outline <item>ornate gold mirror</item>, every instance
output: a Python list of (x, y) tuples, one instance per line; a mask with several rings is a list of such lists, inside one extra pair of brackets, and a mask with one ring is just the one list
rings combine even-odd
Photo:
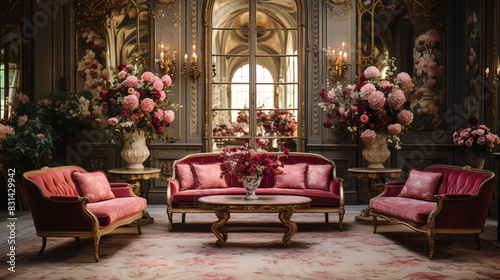
[(150, 19), (150, 5), (148, 0), (76, 0), (75, 5), (75, 14), (77, 29), (77, 53), (77, 91), (84, 89), (89, 89), (95, 94), (99, 91), (102, 81), (110, 76), (109, 67), (116, 67), (121, 64), (134, 64), (140, 71), (151, 68), (149, 55), (151, 50)]

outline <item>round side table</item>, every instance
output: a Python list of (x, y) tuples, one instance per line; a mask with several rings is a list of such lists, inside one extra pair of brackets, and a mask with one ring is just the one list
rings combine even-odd
[[(368, 192), (370, 199), (376, 196), (382, 192), (383, 188), (378, 184), (385, 182), (385, 178), (396, 178), (401, 177), (401, 169), (395, 168), (374, 168), (357, 167), (353, 168), (348, 168), (348, 176), (357, 178), (359, 179), (368, 178), (368, 185), (362, 187), (362, 191)], [(355, 221), (369, 222), (373, 221), (369, 214), (369, 206), (361, 211), (360, 215), (355, 217)]]
[[(147, 167), (141, 170), (130, 170), (126, 168), (121, 168), (111, 169), (107, 171), (111, 176), (115, 178), (124, 180), (131, 185), (133, 192), (137, 195), (148, 199), (148, 189), (142, 187), (140, 182), (148, 180), (154, 178), (160, 178), (161, 169), (155, 168), (151, 168)], [(150, 216), (147, 211), (143, 211), (143, 216), (141, 224), (146, 225), (154, 222), (154, 218)]]

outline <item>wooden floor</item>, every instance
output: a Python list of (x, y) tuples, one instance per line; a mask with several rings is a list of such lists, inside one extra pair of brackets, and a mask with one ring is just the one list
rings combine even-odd
[[(36, 233), (31, 216), (30, 212), (25, 211), (22, 213), (16, 213), (15, 230), (15, 246), (18, 247), (37, 238)], [(6, 211), (0, 211), (0, 226), (2, 234), (0, 237), (0, 254), (5, 254), (13, 244), (8, 243), (10, 230), (8, 230), (8, 226), (11, 221), (6, 219), (11, 218)], [(480, 239), (495, 243), (500, 249), (500, 241), (497, 240), (497, 236), (498, 224), (496, 220), (488, 216), (483, 233), (480, 234)], [(150, 214), (166, 215), (166, 204), (150, 204), (147, 209)], [(359, 213), (362, 209), (366, 208), (366, 205), (345, 205), (346, 213)], [(347, 223), (355, 221), (343, 221)], [(40, 246), (42, 242), (40, 237)]]

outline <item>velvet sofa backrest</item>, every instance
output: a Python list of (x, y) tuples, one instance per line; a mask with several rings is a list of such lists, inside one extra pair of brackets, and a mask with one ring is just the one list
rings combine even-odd
[[(292, 153), (287, 157), (282, 153), (267, 153), (273, 158), (277, 158), (281, 155), (280, 160), (283, 164), (289, 164), (306, 163), (314, 165), (332, 164), (332, 162), (325, 158), (319, 155), (303, 153)], [(200, 154), (189, 155), (182, 159), (176, 161), (176, 164), (182, 163), (187, 164), (191, 163), (208, 164), (216, 162), (223, 162), (219, 157), (219, 153), (204, 153)], [(238, 179), (237, 175), (228, 175), (230, 176), (225, 176), (225, 180), (228, 185), (232, 187), (243, 187), (243, 185)], [(274, 187), (275, 178), (266, 176), (263, 178), (259, 188), (269, 188)], [(175, 165), (174, 167), (174, 173), (175, 171)], [(177, 178), (179, 180), (178, 175)]]
[[(77, 189), (71, 177), (71, 172), (76, 171), (87, 172), (83, 169), (78, 167), (71, 166), (66, 168), (58, 169), (58, 168), (44, 172), (45, 171), (38, 172), (34, 171), (34, 173), (30, 172), (26, 173), (26, 178), (30, 179), (36, 183), (46, 196), (79, 196)], [(26, 192), (32, 192), (37, 190), (31, 188), (36, 186), (31, 186), (26, 189)]]
[(450, 168), (443, 166), (432, 166), (426, 169), (427, 171), (438, 172), (444, 172), (444, 177), (438, 191), (438, 194), (467, 194), (474, 195), (478, 193), (479, 189), (483, 183), (492, 177), (492, 175), (488, 173), (478, 171), (462, 169), (458, 168)]

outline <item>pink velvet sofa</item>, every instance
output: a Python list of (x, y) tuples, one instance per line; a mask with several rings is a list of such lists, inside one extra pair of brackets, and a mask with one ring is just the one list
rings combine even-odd
[(130, 224), (137, 220), (137, 228), (140, 235), (141, 231), (141, 219), (147, 206), (146, 200), (133, 194), (127, 183), (111, 183), (111, 190), (116, 198), (90, 203), (87, 197), (81, 197), (72, 178), (73, 171), (86, 172), (83, 168), (75, 166), (63, 166), (54, 168), (44, 168), (24, 173), (22, 179), (23, 185), (38, 237), (43, 237), (43, 243), (39, 254), (41, 255), (45, 249), (47, 237), (75, 237), (78, 242), (80, 237), (94, 237), (94, 256), (96, 263), (99, 259), (98, 250), (100, 237), (120, 226)]
[[(294, 195), (303, 196), (311, 198), (311, 208), (297, 210), (294, 212), (325, 213), (325, 222), (328, 222), (328, 217), (329, 213), (338, 213), (339, 217), (339, 229), (342, 230), (343, 217), (345, 212), (344, 207), (344, 199), (343, 180), (336, 177), (334, 162), (320, 155), (304, 153), (290, 153), (289, 157), (281, 157), (280, 160), (285, 166), (289, 165), (306, 163), (311, 177), (313, 175), (311, 170), (316, 170), (321, 167), (331, 166), (331, 170), (327, 176), (325, 176), (324, 182), (320, 182), (324, 187), (321, 189), (317, 189), (310, 188), (306, 183), (306, 188), (288, 188), (284, 187), (280, 188), (275, 187), (275, 177), (264, 177), (259, 187), (256, 191), (256, 195)], [(179, 167), (183, 166), (187, 168), (185, 172), (190, 173), (194, 171), (193, 164), (209, 164), (220, 163), (219, 153), (203, 153), (189, 155), (181, 159), (175, 161), (173, 165), (173, 177), (167, 180), (167, 213), (169, 220), (169, 230), (172, 230), (173, 224), (173, 213), (182, 213), (182, 223), (185, 223), (185, 213), (214, 212), (210, 210), (201, 209), (198, 203), (200, 197), (211, 195), (244, 195), (246, 192), (242, 184), (235, 175), (227, 176), (224, 179), (228, 187), (204, 189), (204, 186), (198, 185), (192, 188), (186, 189), (187, 185), (192, 183), (193, 178), (182, 178), (179, 175)], [(268, 153), (271, 155), (277, 157), (283, 153)], [(220, 173), (211, 175), (215, 177), (220, 177)], [(197, 174), (192, 174), (191, 177)]]
[(472, 169), (468, 166), (461, 167), (442, 165), (433, 165), (423, 171), (438, 174), (435, 191), (428, 194), (418, 195), (418, 190), (423, 190), (434, 183), (426, 183), (426, 186), (418, 186), (420, 180), (413, 181), (418, 184), (413, 190), (417, 190), (417, 194), (408, 188), (414, 184), (409, 183), (412, 176), (411, 172), (407, 181), (388, 182), (383, 193), (376, 197), (371, 199), (369, 207), (374, 220), (374, 228), (372, 232), (376, 233), (377, 227), (377, 217), (382, 217), (394, 223), (405, 225), (418, 232), (427, 233), (430, 252), (429, 256), (432, 260), (434, 252), (434, 234), (475, 234), (477, 244), (480, 249), (479, 234), (483, 229), (495, 184), (495, 174), (491, 171)]

